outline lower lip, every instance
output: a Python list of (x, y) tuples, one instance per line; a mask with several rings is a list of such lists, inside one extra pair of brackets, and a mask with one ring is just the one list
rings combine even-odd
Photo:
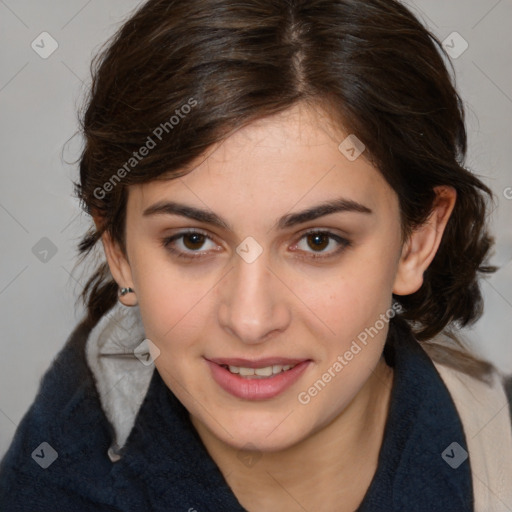
[(298, 380), (309, 364), (310, 360), (299, 363), (289, 370), (280, 373), (274, 376), (266, 378), (244, 378), (232, 373), (227, 369), (217, 364), (207, 360), (211, 370), (213, 378), (221, 388), (236, 397), (248, 400), (260, 400), (273, 398), (283, 392)]

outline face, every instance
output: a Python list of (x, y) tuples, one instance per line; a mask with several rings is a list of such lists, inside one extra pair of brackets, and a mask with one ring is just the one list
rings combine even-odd
[(126, 262), (122, 263), (123, 283), (134, 287), (147, 336), (161, 352), (154, 362), (164, 381), (197, 421), (223, 442), (239, 449), (249, 443), (268, 451), (283, 449), (310, 436), (341, 414), (369, 379), (381, 356), (387, 332), (393, 290), (401, 253), (400, 219), (397, 196), (374, 167), (363, 156), (351, 161), (337, 147), (348, 134), (337, 132), (322, 114), (299, 104), (286, 112), (248, 125), (215, 147), (183, 178), (130, 187), (127, 208)]

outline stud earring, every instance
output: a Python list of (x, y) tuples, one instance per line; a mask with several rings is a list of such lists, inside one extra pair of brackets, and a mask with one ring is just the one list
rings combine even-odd
[(118, 293), (119, 297), (121, 297), (129, 293), (134, 293), (134, 291), (132, 288), (126, 287), (120, 287)]
[[(120, 287), (118, 290), (118, 299), (123, 305), (128, 306), (135, 306), (137, 303), (137, 299), (135, 293), (135, 292), (132, 288), (128, 287)], [(127, 297), (125, 296), (130, 295)]]

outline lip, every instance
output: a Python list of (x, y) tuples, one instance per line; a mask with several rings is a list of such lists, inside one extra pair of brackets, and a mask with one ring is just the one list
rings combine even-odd
[[(270, 399), (275, 397), (282, 393), (296, 382), (304, 372), (311, 362), (311, 360), (301, 360), (285, 358), (267, 358), (252, 361), (240, 358), (224, 358), (220, 359), (205, 359), (209, 367), (214, 381), (225, 391), (238, 398), (249, 400), (261, 400)], [(295, 366), (289, 370), (280, 373), (274, 376), (260, 379), (247, 379), (233, 373), (219, 365), (239, 366), (253, 368), (278, 365), (284, 365), (289, 364)]]

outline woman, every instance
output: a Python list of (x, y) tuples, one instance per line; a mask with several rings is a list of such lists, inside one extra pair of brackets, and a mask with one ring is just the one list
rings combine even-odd
[(82, 121), (85, 138), (77, 193), (95, 224), (79, 246), (85, 256), (101, 241), (106, 258), (83, 290), (88, 311), (45, 376), (37, 398), (23, 420), (0, 469), (2, 510), (375, 511), (495, 511), (512, 509), (512, 433), (506, 395), (497, 369), (472, 355), (455, 336), (455, 330), (476, 320), (482, 311), (478, 274), (494, 271), (485, 261), (492, 244), (484, 222), (489, 189), (463, 166), (466, 147), (463, 107), (443, 62), (441, 46), (402, 4), (389, 0), (291, 1), (149, 0), (124, 25), (94, 63), (92, 92)]

